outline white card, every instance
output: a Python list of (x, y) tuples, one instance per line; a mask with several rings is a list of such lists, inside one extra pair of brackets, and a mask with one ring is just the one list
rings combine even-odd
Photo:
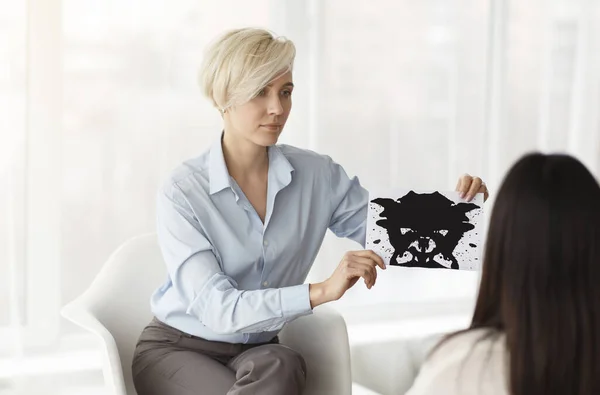
[(435, 268), (442, 268), (466, 270), (480, 270), (483, 247), (483, 194), (479, 193), (470, 203), (459, 197), (458, 192), (434, 191), (418, 191), (395, 189), (384, 193), (370, 194), (368, 213), (366, 248), (372, 250), (382, 257), (386, 265), (402, 267)]

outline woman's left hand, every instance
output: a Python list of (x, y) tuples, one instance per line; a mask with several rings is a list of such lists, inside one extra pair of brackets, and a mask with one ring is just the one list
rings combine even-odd
[(485, 183), (481, 178), (467, 174), (463, 174), (459, 179), (456, 187), (456, 191), (459, 192), (461, 198), (463, 198), (467, 201), (471, 201), (477, 193), (484, 193), (484, 202), (489, 198), (489, 192)]

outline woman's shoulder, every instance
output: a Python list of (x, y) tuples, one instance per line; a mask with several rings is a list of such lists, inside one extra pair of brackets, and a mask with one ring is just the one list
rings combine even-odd
[(278, 144), (277, 147), (290, 163), (295, 170), (300, 170), (301, 172), (315, 175), (330, 174), (341, 171), (342, 167), (329, 156), (325, 154), (321, 154), (309, 149), (306, 149), (284, 144)]
[(407, 395), (422, 395), (438, 393), (442, 390), (448, 394), (458, 394), (503, 395), (508, 394), (506, 383), (506, 358), (505, 335), (486, 329), (477, 329), (453, 335), (444, 339), (434, 349), (423, 365), (413, 387)]
[(160, 195), (164, 195), (174, 200), (178, 195), (183, 195), (187, 196), (192, 194), (196, 197), (204, 196), (207, 199), (210, 187), (209, 176), (209, 160), (208, 153), (203, 153), (202, 155), (187, 159), (175, 167), (168, 173), (166, 177), (159, 186), (158, 191)]
[(167, 184), (179, 184), (194, 176), (202, 175), (206, 176), (209, 169), (209, 153), (208, 151), (196, 157), (189, 158), (181, 163), (171, 170), (167, 180)]
[(445, 356), (459, 354), (469, 354), (492, 351), (497, 352), (503, 352), (505, 349), (504, 343), (505, 334), (489, 329), (481, 328), (452, 334), (443, 338), (433, 350), (428, 360), (433, 362), (439, 359), (444, 359)]
[(332, 159), (327, 155), (321, 154), (309, 149), (302, 148), (290, 145), (284, 144), (278, 144), (276, 146), (288, 160), (301, 161), (308, 163), (315, 163), (323, 164), (328, 163)]

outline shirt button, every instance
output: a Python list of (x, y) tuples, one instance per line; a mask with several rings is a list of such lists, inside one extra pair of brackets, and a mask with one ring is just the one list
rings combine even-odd
[(268, 241), (266, 239), (263, 241), (263, 245), (266, 246), (268, 245)]
[(264, 281), (263, 284), (264, 287), (267, 287), (268, 285), (268, 281)]

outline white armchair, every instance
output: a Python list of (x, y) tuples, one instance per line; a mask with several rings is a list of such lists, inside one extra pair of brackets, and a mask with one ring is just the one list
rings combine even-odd
[(393, 340), (362, 345), (356, 345), (351, 348), (352, 365), (352, 372), (355, 388), (365, 389), (373, 392), (364, 392), (364, 394), (397, 395), (405, 394), (409, 390), (417, 376), (422, 365), (432, 348), (438, 343), (442, 336), (441, 334)]
[[(165, 279), (166, 273), (155, 234), (136, 237), (128, 241), (113, 253), (91, 285), (82, 295), (62, 309), (61, 313), (64, 317), (94, 334), (101, 340), (103, 351), (103, 373), (108, 395), (135, 395), (131, 372), (131, 364), (134, 350), (139, 334), (152, 317), (149, 308), (149, 298), (154, 289)], [(307, 362), (307, 380), (306, 395), (340, 395), (351, 394), (351, 370), (349, 344), (345, 322), (338, 313), (325, 307), (318, 307), (313, 315), (302, 317), (287, 325), (280, 334), (280, 341), (301, 353)]]

